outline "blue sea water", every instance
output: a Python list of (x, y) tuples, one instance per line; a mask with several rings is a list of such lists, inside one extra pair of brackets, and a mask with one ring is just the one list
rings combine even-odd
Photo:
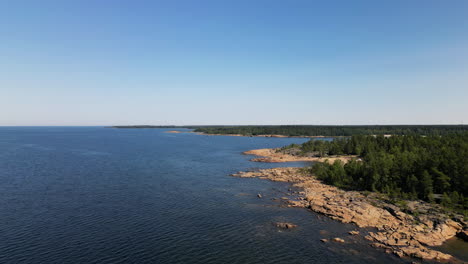
[[(270, 199), (288, 195), (289, 184), (254, 179), (236, 178), (228, 175), (242, 170), (283, 166), (302, 166), (304, 163), (272, 164), (249, 162), (250, 156), (242, 155), (243, 151), (258, 148), (278, 147), (306, 141), (299, 138), (276, 138), (205, 136), (188, 133), (175, 134), (163, 133), (168, 129), (118, 129), (99, 127), (0, 127), (0, 263), (402, 263), (409, 262), (372, 248), (362, 238), (346, 234), (356, 227), (336, 222), (305, 209), (283, 207), (278, 201)], [(279, 230), (272, 224), (278, 220), (299, 224), (298, 228), (291, 230)], [(343, 237), (347, 243), (321, 243), (320, 238)], [(263, 195), (262, 199), (256, 198), (258, 193)]]

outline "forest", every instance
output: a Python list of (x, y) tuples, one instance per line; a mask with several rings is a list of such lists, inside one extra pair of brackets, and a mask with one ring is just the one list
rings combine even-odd
[(360, 135), (328, 141), (320, 140), (311, 140), (301, 145), (291, 145), (283, 148), (282, 152), (292, 148), (299, 149), (299, 155), (311, 155), (324, 157), (334, 155), (354, 155), (358, 157), (345, 164), (339, 161), (332, 163), (316, 163), (308, 169), (325, 183), (348, 189), (375, 191), (385, 193), (392, 197), (407, 199), (422, 199), (426, 201), (440, 203), (446, 207), (464, 210), (466, 215), (468, 204), (468, 133), (425, 136), (417, 135), (395, 136), (366, 136)]
[(129, 128), (140, 129), (163, 128), (185, 128), (194, 129), (194, 132), (201, 132), (209, 134), (239, 134), (248, 136), (265, 135), (303, 136), (333, 136), (331, 137), (358, 135), (405, 135), (409, 134), (432, 135), (442, 135), (452, 133), (468, 132), (468, 125), (363, 125), (349, 126), (327, 125), (287, 125), (265, 126), (195, 126), (191, 125), (187, 126), (178, 126), (168, 125), (164, 126), (146, 125), (129, 125), (127, 126), (112, 126), (112, 128)]
[(196, 126), (186, 127), (195, 129), (195, 132), (201, 132), (209, 134), (240, 134), (249, 136), (262, 135), (268, 135), (272, 134), (290, 136), (341, 136), (364, 135), (387, 135), (385, 134), (398, 135), (416, 134), (425, 135), (442, 135), (452, 133), (468, 132), (468, 125), (369, 125), (347, 126), (325, 125), (327, 126), (313, 125), (285, 125), (283, 126), (202, 126), (198, 127)]

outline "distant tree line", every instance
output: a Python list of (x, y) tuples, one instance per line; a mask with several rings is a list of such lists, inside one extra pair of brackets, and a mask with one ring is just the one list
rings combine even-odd
[(429, 135), (440, 135), (452, 133), (468, 132), (468, 125), (380, 125), (358, 126), (325, 126), (291, 125), (284, 126), (203, 126), (199, 127), (195, 126), (187, 128), (194, 128), (196, 132), (201, 132), (211, 134), (235, 134), (250, 135), (254, 136), (259, 135), (267, 135), (272, 134), (290, 136), (341, 136), (364, 135), (383, 135), (387, 134), (396, 135), (406, 135), (410, 134)]
[(410, 134), (429, 135), (441, 135), (455, 133), (468, 132), (468, 125), (367, 125), (345, 126), (336, 126), (328, 125), (324, 126), (316, 125), (288, 125), (266, 126), (173, 126), (169, 125), (165, 126), (143, 125), (131, 125), (129, 126), (113, 126), (113, 128), (185, 128), (194, 129), (195, 132), (201, 132), (209, 134), (239, 134), (248, 136), (265, 135), (305, 136), (341, 136), (364, 135), (406, 135)]
[(326, 163), (316, 163), (309, 170), (326, 183), (340, 187), (361, 190), (376, 191), (388, 194), (392, 197), (398, 197), (406, 199), (421, 199), (432, 202), (436, 200), (447, 207), (460, 208), (466, 212), (468, 205), (468, 133), (453, 134), (426, 136), (414, 135), (385, 137), (381, 135), (377, 136), (368, 136), (358, 135), (347, 138), (342, 138), (331, 141), (312, 140), (301, 145), (293, 145), (286, 148), (299, 148), (302, 154), (312, 153), (318, 156), (341, 155), (359, 155), (356, 159), (344, 164), (339, 160), (332, 164)]

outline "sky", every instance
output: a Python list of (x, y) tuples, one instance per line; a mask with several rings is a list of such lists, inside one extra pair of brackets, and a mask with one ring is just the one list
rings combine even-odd
[(165, 1), (79, 0), (0, 0), (0, 126), (46, 125), (127, 125), (140, 124), (163, 125), (246, 125), (299, 124), (326, 125), (387, 124), (468, 124), (468, 1), (412, 0), (299, 1), (267, 0), (169, 0)]

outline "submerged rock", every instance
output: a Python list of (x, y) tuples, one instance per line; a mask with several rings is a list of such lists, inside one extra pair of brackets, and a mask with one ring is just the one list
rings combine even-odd
[(321, 230), (319, 231), (320, 235), (323, 235), (324, 236), (329, 234), (330, 233), (326, 230)]
[(276, 227), (284, 229), (290, 229), (295, 228), (298, 226), (296, 225), (291, 223), (283, 222), (279, 222), (275, 223)]

